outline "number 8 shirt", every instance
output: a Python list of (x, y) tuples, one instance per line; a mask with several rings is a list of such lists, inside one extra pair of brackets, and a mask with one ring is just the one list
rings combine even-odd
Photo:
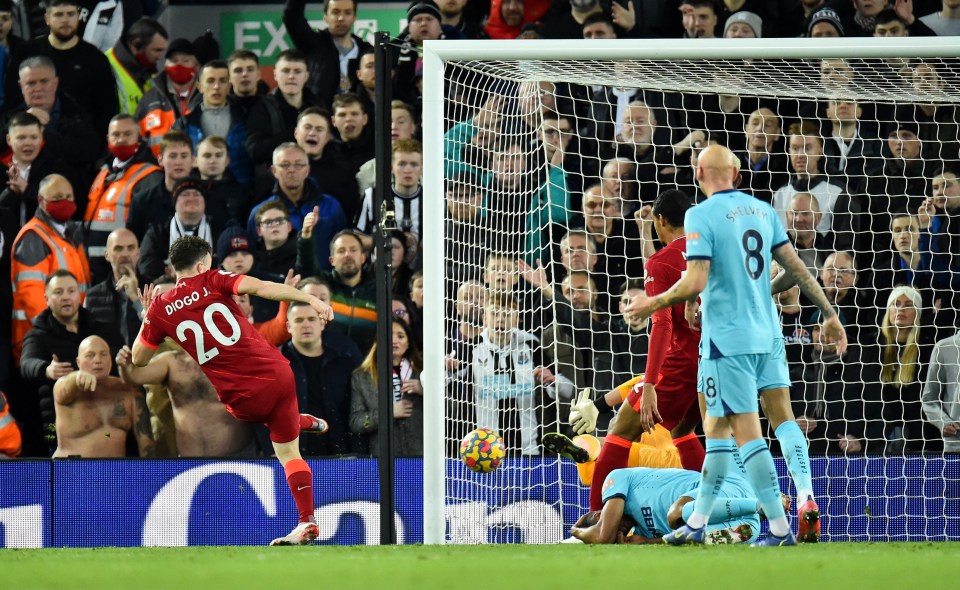
[(249, 414), (251, 398), (263, 398), (265, 413), (269, 413), (277, 398), (284, 394), (295, 394), (295, 384), (289, 362), (275, 347), (271, 346), (243, 315), (233, 296), (243, 275), (212, 269), (200, 275), (180, 278), (174, 288), (154, 300), (144, 320), (140, 342), (155, 350), (167, 336), (180, 345), (197, 362), (216, 390), (219, 398), (236, 415), (232, 406), (243, 405), (242, 414)]
[(703, 317), (700, 347), (702, 359), (710, 359), (737, 355), (772, 353), (776, 339), (784, 338), (770, 288), (771, 252), (789, 243), (789, 239), (774, 209), (768, 204), (738, 190), (724, 190), (715, 193), (705, 201), (686, 211), (685, 221), (687, 264), (697, 260), (710, 260), (710, 270), (706, 287), (701, 296)]

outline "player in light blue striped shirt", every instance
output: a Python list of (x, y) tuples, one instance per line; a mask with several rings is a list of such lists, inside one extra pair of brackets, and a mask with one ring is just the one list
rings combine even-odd
[[(697, 164), (697, 180), (708, 200), (688, 211), (685, 222), (688, 261), (686, 275), (668, 291), (653, 298), (637, 296), (624, 312), (646, 318), (659, 309), (702, 296), (702, 332), (698, 390), (704, 398), (707, 414), (704, 418), (707, 445), (700, 492), (688, 524), (663, 538), (668, 544), (702, 543), (711, 510), (731, 463), (730, 435), (734, 434), (747, 475), (770, 522), (770, 535), (758, 545), (797, 544), (779, 500), (776, 469), (760, 429), (757, 391), (784, 391), (789, 385), (782, 335), (770, 291), (769, 272), (771, 260), (776, 260), (807, 297), (817, 305), (824, 319), (822, 334), (842, 351), (846, 346), (846, 335), (833, 307), (794, 250), (774, 210), (769, 205), (735, 189), (739, 181), (739, 161), (728, 148), (713, 145), (702, 152)], [(808, 530), (801, 529), (801, 536), (819, 534), (819, 509), (811, 509)]]
[[(572, 530), (573, 535), (588, 544), (607, 544), (617, 542), (620, 533), (624, 534), (623, 542), (639, 544), (659, 542), (665, 533), (682, 525), (685, 512), (689, 516), (689, 503), (697, 497), (701, 474), (693, 471), (671, 468), (653, 468), (639, 467), (613, 470), (606, 478), (602, 490), (603, 510), (585, 515)], [(758, 502), (749, 483), (737, 473), (731, 473), (721, 488), (721, 497), (715, 503), (711, 522), (708, 528), (709, 539), (714, 543), (739, 543), (753, 538), (759, 530)], [(632, 528), (634, 537), (628, 539), (625, 532)]]

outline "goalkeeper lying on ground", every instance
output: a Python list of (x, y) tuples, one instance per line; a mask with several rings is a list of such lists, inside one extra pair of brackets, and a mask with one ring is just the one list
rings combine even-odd
[[(602, 492), (603, 509), (585, 514), (572, 529), (573, 536), (588, 544), (634, 543), (639, 544), (661, 543), (663, 534), (683, 525), (692, 512), (700, 481), (700, 474), (692, 471), (672, 468), (649, 468), (639, 467), (613, 470), (605, 480)], [(755, 538), (760, 529), (760, 514), (758, 502), (749, 483), (737, 473), (730, 473), (722, 484), (720, 494), (710, 515), (707, 535), (709, 543), (719, 544), (748, 542)], [(789, 497), (783, 496), (784, 508), (789, 510)], [(632, 527), (633, 535), (627, 535)]]

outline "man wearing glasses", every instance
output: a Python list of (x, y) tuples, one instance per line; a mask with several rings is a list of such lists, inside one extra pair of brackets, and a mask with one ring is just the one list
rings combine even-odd
[(862, 327), (879, 325), (875, 318), (868, 318), (865, 313), (877, 313), (872, 305), (861, 304), (858, 300), (858, 291), (856, 287), (858, 280), (858, 274), (853, 256), (849, 252), (843, 251), (837, 251), (830, 254), (825, 260), (819, 275), (826, 297), (837, 311), (841, 321), (846, 327), (850, 341), (861, 343), (871, 338), (866, 332), (870, 329)]
[(273, 152), (273, 162), (271, 172), (276, 182), (274, 194), (254, 208), (248, 220), (247, 232), (249, 236), (262, 236), (256, 217), (259, 210), (265, 203), (277, 201), (284, 205), (289, 213), (289, 221), (291, 229), (302, 233), (301, 237), (305, 239), (313, 239), (316, 261), (324, 269), (329, 269), (329, 242), (333, 235), (347, 227), (347, 222), (340, 204), (335, 198), (321, 192), (316, 182), (309, 177), (310, 169), (306, 152), (297, 143), (290, 142), (279, 145)]

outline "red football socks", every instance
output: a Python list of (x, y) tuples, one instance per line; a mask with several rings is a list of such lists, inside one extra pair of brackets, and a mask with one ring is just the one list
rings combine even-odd
[(314, 417), (307, 414), (299, 414), (300, 431), (307, 430), (317, 427), (317, 421)]
[(616, 469), (627, 467), (632, 442), (615, 435), (607, 435), (596, 462), (590, 492), (590, 511), (599, 510), (603, 507), (602, 498), (602, 491), (605, 479), (610, 472)]
[(699, 472), (702, 470), (703, 463), (705, 456), (705, 449), (695, 433), (690, 434), (674, 439), (673, 442), (677, 449), (682, 467), (687, 470)]
[(312, 487), (312, 473), (308, 464), (302, 459), (294, 459), (283, 465), (288, 485), (298, 510), (300, 522), (311, 522), (314, 515), (314, 501)]

